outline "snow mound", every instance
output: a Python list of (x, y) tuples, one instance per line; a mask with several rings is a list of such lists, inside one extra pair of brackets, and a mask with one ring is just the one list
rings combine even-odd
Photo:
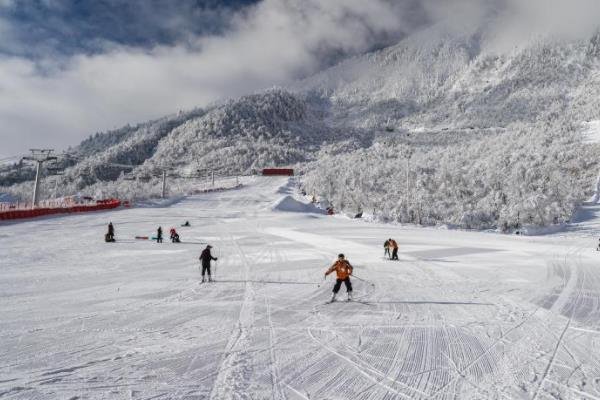
[(325, 214), (325, 211), (318, 208), (314, 205), (309, 203), (304, 203), (296, 199), (289, 195), (287, 195), (276, 201), (272, 207), (272, 211), (298, 212), (305, 213), (312, 213)]

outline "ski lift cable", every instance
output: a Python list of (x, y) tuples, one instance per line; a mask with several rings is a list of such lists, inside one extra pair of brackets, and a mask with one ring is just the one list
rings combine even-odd
[[(79, 161), (79, 162), (84, 160), (86, 158), (80, 156), (69, 153), (63, 153), (58, 156), (69, 160)], [(139, 166), (139, 165), (126, 164), (109, 162), (104, 162), (103, 164), (107, 166), (111, 166), (123, 168), (130, 168), (132, 169)]]
[(0, 158), (0, 162), (16, 159), (20, 159), (21, 158), (20, 154), (19, 156), (9, 156), (2, 158)]

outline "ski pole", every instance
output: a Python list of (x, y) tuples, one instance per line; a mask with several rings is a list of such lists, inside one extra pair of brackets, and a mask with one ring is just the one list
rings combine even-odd
[(353, 274), (351, 276), (359, 280), (367, 283), (373, 286), (375, 286), (375, 284), (368, 281), (357, 276)]
[(319, 283), (318, 284), (318, 288), (320, 288), (321, 284), (322, 284), (326, 281), (326, 277), (328, 276), (324, 275), (323, 280), (323, 282)]
[(217, 260), (215, 260), (215, 279), (216, 281), (217, 271), (217, 264), (218, 260), (221, 256), (220, 246), (219, 248), (218, 246), (216, 250), (217, 252)]

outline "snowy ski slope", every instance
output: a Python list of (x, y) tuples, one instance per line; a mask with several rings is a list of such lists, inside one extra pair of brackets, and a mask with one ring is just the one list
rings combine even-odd
[[(585, 216), (595, 219), (597, 210), (589, 209), (573, 231), (542, 237), (501, 236), (495, 234), (381, 225), (310, 213), (272, 211), (273, 203), (292, 192), (285, 178), (257, 178), (240, 190), (194, 196), (165, 208), (141, 208), (46, 219), (0, 226), (0, 399), (398, 399), (600, 399), (600, 253), (595, 251), (597, 221), (586, 225)], [(340, 251), (346, 254), (361, 280), (354, 280), (356, 302), (325, 304), (333, 284), (331, 276), (323, 283), (323, 273)], [(217, 283), (199, 285), (198, 257), (206, 241), (215, 246)], [(177, 227), (184, 244), (135, 241), (134, 235), (151, 235), (158, 225)], [(383, 260), (383, 240), (392, 236), (400, 243), (400, 262)], [(115, 224), (117, 244), (101, 242), (109, 219)], [(178, 228), (187, 219), (191, 228)]]

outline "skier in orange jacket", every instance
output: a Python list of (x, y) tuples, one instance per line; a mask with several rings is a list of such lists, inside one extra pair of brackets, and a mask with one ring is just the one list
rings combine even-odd
[(353, 269), (352, 265), (346, 260), (344, 254), (338, 254), (338, 259), (325, 273), (325, 277), (335, 271), (337, 276), (336, 282), (333, 289), (333, 294), (330, 302), (334, 302), (337, 294), (341, 288), (341, 284), (344, 283), (347, 291), (348, 301), (352, 300), (352, 287), (350, 277), (352, 275)]

